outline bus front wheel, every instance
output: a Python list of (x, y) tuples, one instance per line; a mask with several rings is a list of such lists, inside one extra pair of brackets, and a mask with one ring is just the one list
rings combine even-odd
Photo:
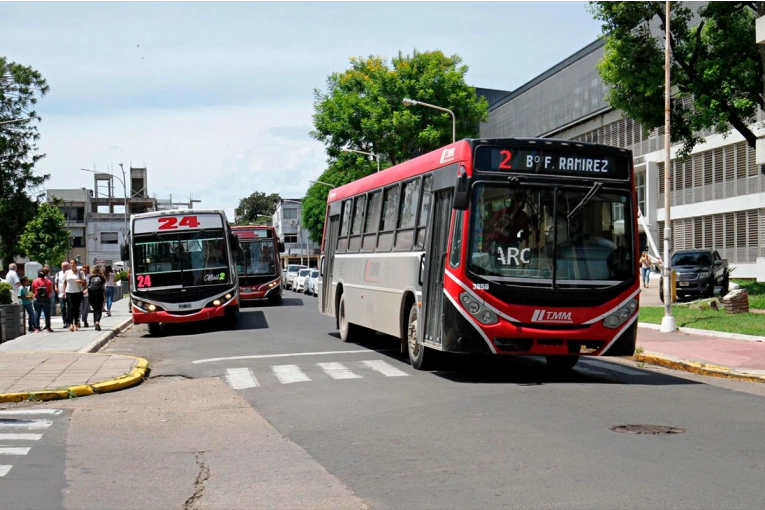
[(356, 341), (361, 333), (361, 328), (357, 325), (349, 322), (346, 313), (346, 308), (345, 303), (346, 295), (342, 294), (340, 298), (338, 311), (340, 335), (343, 342), (349, 342)]
[(149, 335), (154, 336), (159, 336), (160, 330), (160, 323), (147, 323)]
[(408, 354), (411, 365), (418, 370), (427, 370), (433, 365), (433, 358), (437, 355), (435, 351), (430, 350), (418, 342), (418, 334), (417, 329), (419, 324), (418, 315), (419, 313), (417, 303), (414, 303), (410, 309), (408, 317), (406, 335), (407, 333), (407, 342)]

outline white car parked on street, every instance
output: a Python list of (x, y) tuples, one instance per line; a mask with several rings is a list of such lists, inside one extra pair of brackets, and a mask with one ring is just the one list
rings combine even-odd
[(319, 274), (319, 269), (312, 269), (306, 281), (305, 285), (305, 293), (310, 295), (317, 296), (317, 285)]
[(295, 292), (304, 292), (304, 288), (306, 280), (309, 275), (311, 270), (306, 268), (307, 269), (300, 269), (297, 275), (293, 280), (292, 289)]
[(298, 274), (299, 270), (307, 268), (303, 265), (293, 264), (289, 264), (287, 268), (283, 273), (284, 282), (284, 286), (287, 290), (293, 288), (293, 281)]

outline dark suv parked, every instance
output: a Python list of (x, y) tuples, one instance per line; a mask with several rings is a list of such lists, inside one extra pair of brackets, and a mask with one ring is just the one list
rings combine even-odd
[[(681, 250), (674, 253), (671, 258), (671, 267), (676, 273), (676, 288), (678, 300), (688, 297), (714, 297), (715, 287), (719, 287), (721, 296), (727, 295), (729, 288), (729, 268), (727, 260), (721, 258), (716, 250), (706, 249), (692, 249), (690, 250)], [(663, 277), (660, 281), (660, 297), (663, 303), (664, 298), (663, 285)]]

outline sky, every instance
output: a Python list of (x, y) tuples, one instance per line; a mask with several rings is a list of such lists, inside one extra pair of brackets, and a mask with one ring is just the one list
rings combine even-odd
[[(601, 28), (581, 2), (314, 2), (127, 2), (123, 3), (77, 2), (0, 2), (0, 55), (42, 72), (51, 90), (38, 104), (41, 160), (35, 170), (51, 175), (47, 189), (93, 187), (93, 175), (79, 169), (83, 168), (120, 174), (119, 165), (148, 168), (149, 195), (176, 201), (202, 200), (194, 207), (224, 209), (231, 220), (238, 201), (256, 191), (279, 194), (284, 198), (302, 198), (310, 185), (327, 167), (324, 145), (310, 137), (315, 89), (325, 90), (328, 75), (348, 69), (350, 57), (382, 56), (388, 60), (400, 52), (441, 50), (448, 55), (459, 55), (469, 68), (465, 80), (471, 86), (512, 91), (597, 39)], [(115, 180), (116, 194), (121, 197), (122, 186)]]

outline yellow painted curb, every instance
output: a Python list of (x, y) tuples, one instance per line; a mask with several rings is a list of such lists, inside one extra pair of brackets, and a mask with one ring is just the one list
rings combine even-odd
[(92, 395), (95, 393), (105, 393), (122, 389), (134, 386), (142, 382), (148, 369), (148, 362), (146, 359), (129, 356), (119, 355), (123, 357), (132, 358), (138, 361), (130, 373), (124, 375), (114, 379), (98, 383), (73, 386), (64, 389), (46, 390), (16, 393), (0, 394), (0, 403), (20, 402), (29, 400), (36, 401), (44, 401)]
[(765, 383), (765, 376), (760, 376), (736, 372), (729, 368), (691, 361), (670, 359), (665, 357), (648, 354), (634, 354), (634, 360), (671, 369), (689, 372), (696, 374), (743, 381)]

